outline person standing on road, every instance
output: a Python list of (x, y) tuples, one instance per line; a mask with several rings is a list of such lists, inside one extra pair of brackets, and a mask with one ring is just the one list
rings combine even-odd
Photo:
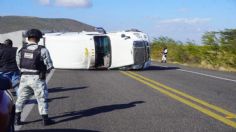
[(1, 43), (0, 50), (0, 75), (4, 76), (10, 79), (12, 83), (12, 87), (13, 87), (16, 93), (16, 96), (18, 93), (18, 89), (20, 77), (20, 72), (17, 65), (16, 60), (16, 54), (17, 48), (15, 47), (13, 47), (13, 43), (12, 40), (8, 39), (6, 39), (2, 45)]
[(48, 90), (46, 82), (46, 73), (49, 73), (53, 68), (53, 64), (48, 51), (44, 46), (38, 45), (38, 43), (42, 37), (42, 35), (43, 35), (41, 31), (37, 29), (31, 29), (26, 32), (26, 35), (28, 39), (28, 44), (24, 46), (19, 50), (18, 50), (16, 58), (18, 66), (20, 67), (21, 73), (21, 78), (19, 88), (19, 94), (16, 103), (16, 119), (15, 123), (16, 125), (20, 125), (22, 124), (21, 119), (21, 113), (23, 110), (24, 105), (26, 101), (27, 100), (34, 94), (38, 104), (38, 107), (39, 113), (42, 117), (43, 121), (43, 125), (49, 125), (54, 123), (54, 121), (49, 118), (48, 115), (48, 104), (47, 100), (48, 94)]
[(162, 58), (161, 63), (167, 63), (167, 54), (168, 52), (167, 47), (165, 47), (162, 52)]

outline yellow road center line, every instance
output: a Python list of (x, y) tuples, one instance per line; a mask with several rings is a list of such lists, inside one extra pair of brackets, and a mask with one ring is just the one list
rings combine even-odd
[(227, 116), (224, 118), (231, 119), (236, 119), (236, 117), (234, 116)]
[(231, 117), (236, 117), (236, 114), (233, 113), (221, 108), (217, 106), (213, 105), (201, 100), (189, 95), (184, 93), (180, 91), (167, 86), (163, 84), (159, 83), (158, 82), (151, 79), (145, 77), (133, 72), (128, 72), (131, 74), (138, 77), (143, 79), (149, 82), (162, 87), (166, 89), (182, 96), (198, 103), (212, 109), (216, 111), (224, 114), (228, 117), (228, 116)]
[(142, 83), (147, 85), (152, 88), (157, 90), (162, 93), (170, 97), (187, 105), (207, 115), (228, 125), (234, 128), (236, 128), (236, 122), (230, 121), (232, 120), (227, 119), (222, 116), (215, 113), (209, 110), (198, 105), (191, 102), (190, 101), (180, 97), (170, 92), (158, 87), (155, 85), (141, 79), (133, 75), (126, 72), (120, 72), (123, 73), (125, 75), (130, 77)]

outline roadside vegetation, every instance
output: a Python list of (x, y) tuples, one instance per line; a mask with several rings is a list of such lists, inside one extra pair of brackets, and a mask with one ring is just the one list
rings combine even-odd
[(225, 29), (227, 30), (216, 32), (206, 32), (202, 37), (202, 43), (201, 45), (197, 45), (194, 41), (190, 41), (185, 43), (178, 41), (176, 41), (170, 38), (166, 37), (160, 37), (154, 40), (151, 46), (152, 54), (151, 52), (152, 59), (160, 61), (161, 57), (161, 53), (162, 49), (166, 46), (168, 49), (168, 62), (188, 65), (201, 67), (218, 70), (229, 71), (236, 71), (236, 29)]

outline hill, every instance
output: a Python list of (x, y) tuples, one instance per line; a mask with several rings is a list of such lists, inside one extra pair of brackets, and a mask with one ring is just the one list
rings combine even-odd
[(58, 18), (42, 18), (34, 17), (16, 16), (0, 16), (0, 34), (16, 31), (21, 30), (27, 30), (33, 28), (37, 28), (41, 30), (52, 31), (66, 31), (79, 32), (84, 30), (85, 31), (94, 31), (94, 27), (90, 25), (74, 20), (70, 19)]

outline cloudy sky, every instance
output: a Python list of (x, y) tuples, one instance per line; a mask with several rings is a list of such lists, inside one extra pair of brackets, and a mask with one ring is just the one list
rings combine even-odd
[(167, 36), (181, 41), (194, 40), (199, 43), (201, 42), (201, 36), (204, 32), (222, 30), (228, 28), (236, 28), (236, 0), (0, 0), (0, 15), (3, 16), (11, 15), (30, 16), (49, 18), (68, 18), (75, 19), (94, 26), (103, 27), (108, 31), (116, 31), (134, 28), (139, 29), (149, 34), (153, 38), (157, 38), (161, 36)]

